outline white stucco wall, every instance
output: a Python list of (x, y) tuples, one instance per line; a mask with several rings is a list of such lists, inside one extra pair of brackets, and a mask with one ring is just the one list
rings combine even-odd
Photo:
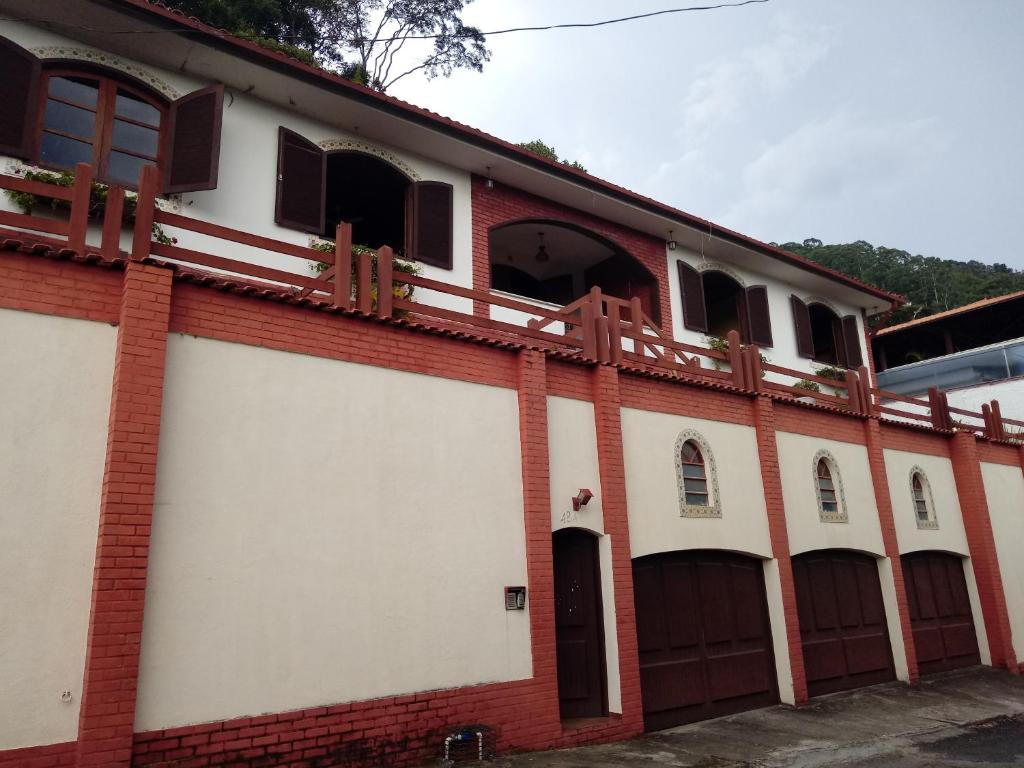
[[(951, 460), (945, 457), (886, 449), (884, 455), (898, 543), (901, 554), (923, 550), (940, 550), (965, 556), (969, 553)], [(922, 470), (931, 489), (929, 504), (933, 500), (938, 529), (918, 529), (911, 489), (911, 471), (915, 466)]]
[(432, 689), (527, 678), (532, 674), (528, 612), (504, 610), (503, 587), (527, 583), (517, 398), (512, 390), (194, 338), (170, 337), (136, 725), (137, 731)]
[[(623, 446), (632, 556), (637, 557), (662, 552), (705, 548), (729, 550), (770, 558), (772, 554), (754, 428), (625, 407), (622, 412)], [(698, 431), (709, 444), (717, 466), (722, 518), (690, 518), (681, 516), (675, 465), (675, 444), (680, 433), (690, 429)]]
[(1017, 659), (1024, 659), (1024, 559), (1021, 555), (1020, 542), (1024, 540), (1024, 477), (1019, 467), (983, 462), (981, 466), (998, 559), (1011, 628), (1012, 639)]
[[(234, 89), (228, 89), (224, 102), (218, 189), (180, 195), (180, 212), (188, 216), (296, 244), (309, 245), (309, 235), (274, 223), (279, 126), (294, 130), (312, 142), (345, 141), (361, 143), (386, 154), (397, 167), (411, 169), (420, 180), (442, 181), (453, 185), (454, 235), (453, 270), (446, 270), (423, 264), (423, 276), (466, 287), (472, 287), (472, 255), (470, 175), (431, 159), (405, 152), (340, 128), (347, 121), (343, 109), (338, 110), (333, 123), (288, 110)], [(294, 257), (272, 253), (167, 227), (165, 232), (178, 238), (180, 246), (308, 275), (308, 263)], [(6, 22), (0, 26), (0, 34), (44, 58), (54, 56), (42, 48), (62, 47), (61, 58), (86, 60), (92, 49), (74, 40), (25, 24)], [(109, 54), (105, 57), (130, 72), (154, 77), (180, 96), (206, 86), (212, 82)], [(472, 301), (420, 290), (416, 300), (471, 313)], [(15, 210), (5, 196), (0, 195), (0, 209)], [(8, 159), (0, 155), (0, 171), (7, 172)], [(90, 239), (98, 243), (99, 226), (95, 226)], [(130, 235), (126, 232), (121, 244), (130, 244)]]
[[(562, 397), (547, 397), (552, 531), (567, 527), (585, 528), (599, 534), (604, 532), (602, 497), (598, 461), (593, 403)], [(572, 510), (572, 499), (583, 488), (591, 489), (595, 497), (577, 513)]]
[[(0, 378), (0, 585), (0, 750), (75, 740), (77, 733), (112, 380), (116, 329), (107, 324), (0, 309), (0, 356), (5, 371)], [(59, 698), (66, 689), (73, 698), (66, 704)]]

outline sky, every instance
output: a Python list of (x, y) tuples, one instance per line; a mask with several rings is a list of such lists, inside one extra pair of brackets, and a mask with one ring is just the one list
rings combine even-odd
[[(448, 79), (406, 78), (389, 93), (511, 141), (545, 140), (563, 157), (579, 160), (595, 175), (764, 241), (785, 242), (814, 237), (828, 243), (860, 240), (941, 258), (1003, 263), (1024, 270), (1024, 246), (1018, 233), (1024, 221), (1024, 0), (770, 0), (765, 4), (664, 16), (600, 28), (520, 33), (489, 37), (492, 58), (482, 73), (460, 71)], [(516, 26), (589, 21), (701, 3), (665, 0), (476, 0), (467, 6), (463, 20), (486, 31)]]

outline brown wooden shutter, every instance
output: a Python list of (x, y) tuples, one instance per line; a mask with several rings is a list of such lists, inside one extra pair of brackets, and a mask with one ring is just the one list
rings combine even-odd
[(763, 347), (773, 347), (773, 342), (767, 288), (764, 284), (747, 287), (745, 292), (749, 333), (749, 342)]
[(795, 295), (791, 295), (791, 303), (795, 326), (798, 354), (802, 357), (814, 359), (814, 347), (809, 310), (806, 304)]
[(24, 159), (31, 159), (33, 155), (41, 64), (34, 55), (7, 39), (0, 36), (0, 107), (0, 153)]
[(682, 302), (684, 327), (691, 330), (707, 332), (708, 324), (702, 278), (698, 271), (683, 261), (678, 261), (677, 265)]
[(850, 368), (859, 368), (863, 363), (860, 340), (860, 334), (858, 328), (857, 320), (855, 315), (847, 315), (842, 318), (842, 334), (846, 353), (845, 358), (845, 364)]
[(279, 143), (277, 192), (275, 220), (281, 226), (322, 235), (325, 226), (326, 155), (320, 148), (297, 133), (281, 127), (279, 131)]
[(216, 189), (218, 180), (224, 89), (224, 85), (218, 84), (188, 94), (172, 103), (168, 114), (167, 147), (164, 163), (164, 190), (167, 194)]
[(431, 181), (413, 182), (408, 189), (406, 255), (415, 260), (445, 269), (451, 269), (453, 260), (453, 187), (447, 183)]

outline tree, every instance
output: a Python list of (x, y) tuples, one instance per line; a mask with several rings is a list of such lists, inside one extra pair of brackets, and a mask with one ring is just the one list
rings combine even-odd
[(577, 161), (570, 161), (567, 159), (560, 159), (555, 149), (538, 138), (532, 141), (519, 143), (518, 146), (536, 154), (556, 162), (560, 162), (565, 165), (584, 172), (588, 171), (582, 164)]
[(448, 76), (456, 69), (463, 68), (481, 71), (490, 56), (483, 33), (477, 28), (465, 25), (460, 17), (465, 5), (473, 0), (168, 0), (167, 4), (207, 23), (338, 72), (351, 79), (382, 91), (415, 72), (422, 72), (429, 78)]

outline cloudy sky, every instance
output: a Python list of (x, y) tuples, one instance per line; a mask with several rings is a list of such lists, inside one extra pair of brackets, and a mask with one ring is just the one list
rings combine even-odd
[[(581, 161), (591, 173), (766, 241), (782, 242), (816, 237), (826, 242), (866, 241), (944, 258), (1001, 262), (1024, 269), (1024, 248), (1018, 234), (1024, 219), (1024, 0), (774, 0), (741, 8), (671, 15), (602, 28), (510, 34), (489, 38), (493, 56), (483, 74), (460, 72), (450, 79), (402, 81), (391, 93), (514, 142), (542, 138), (563, 156)], [(485, 30), (527, 25), (589, 21), (692, 4), (667, 0), (515, 0), (474, 0), (464, 18)]]

